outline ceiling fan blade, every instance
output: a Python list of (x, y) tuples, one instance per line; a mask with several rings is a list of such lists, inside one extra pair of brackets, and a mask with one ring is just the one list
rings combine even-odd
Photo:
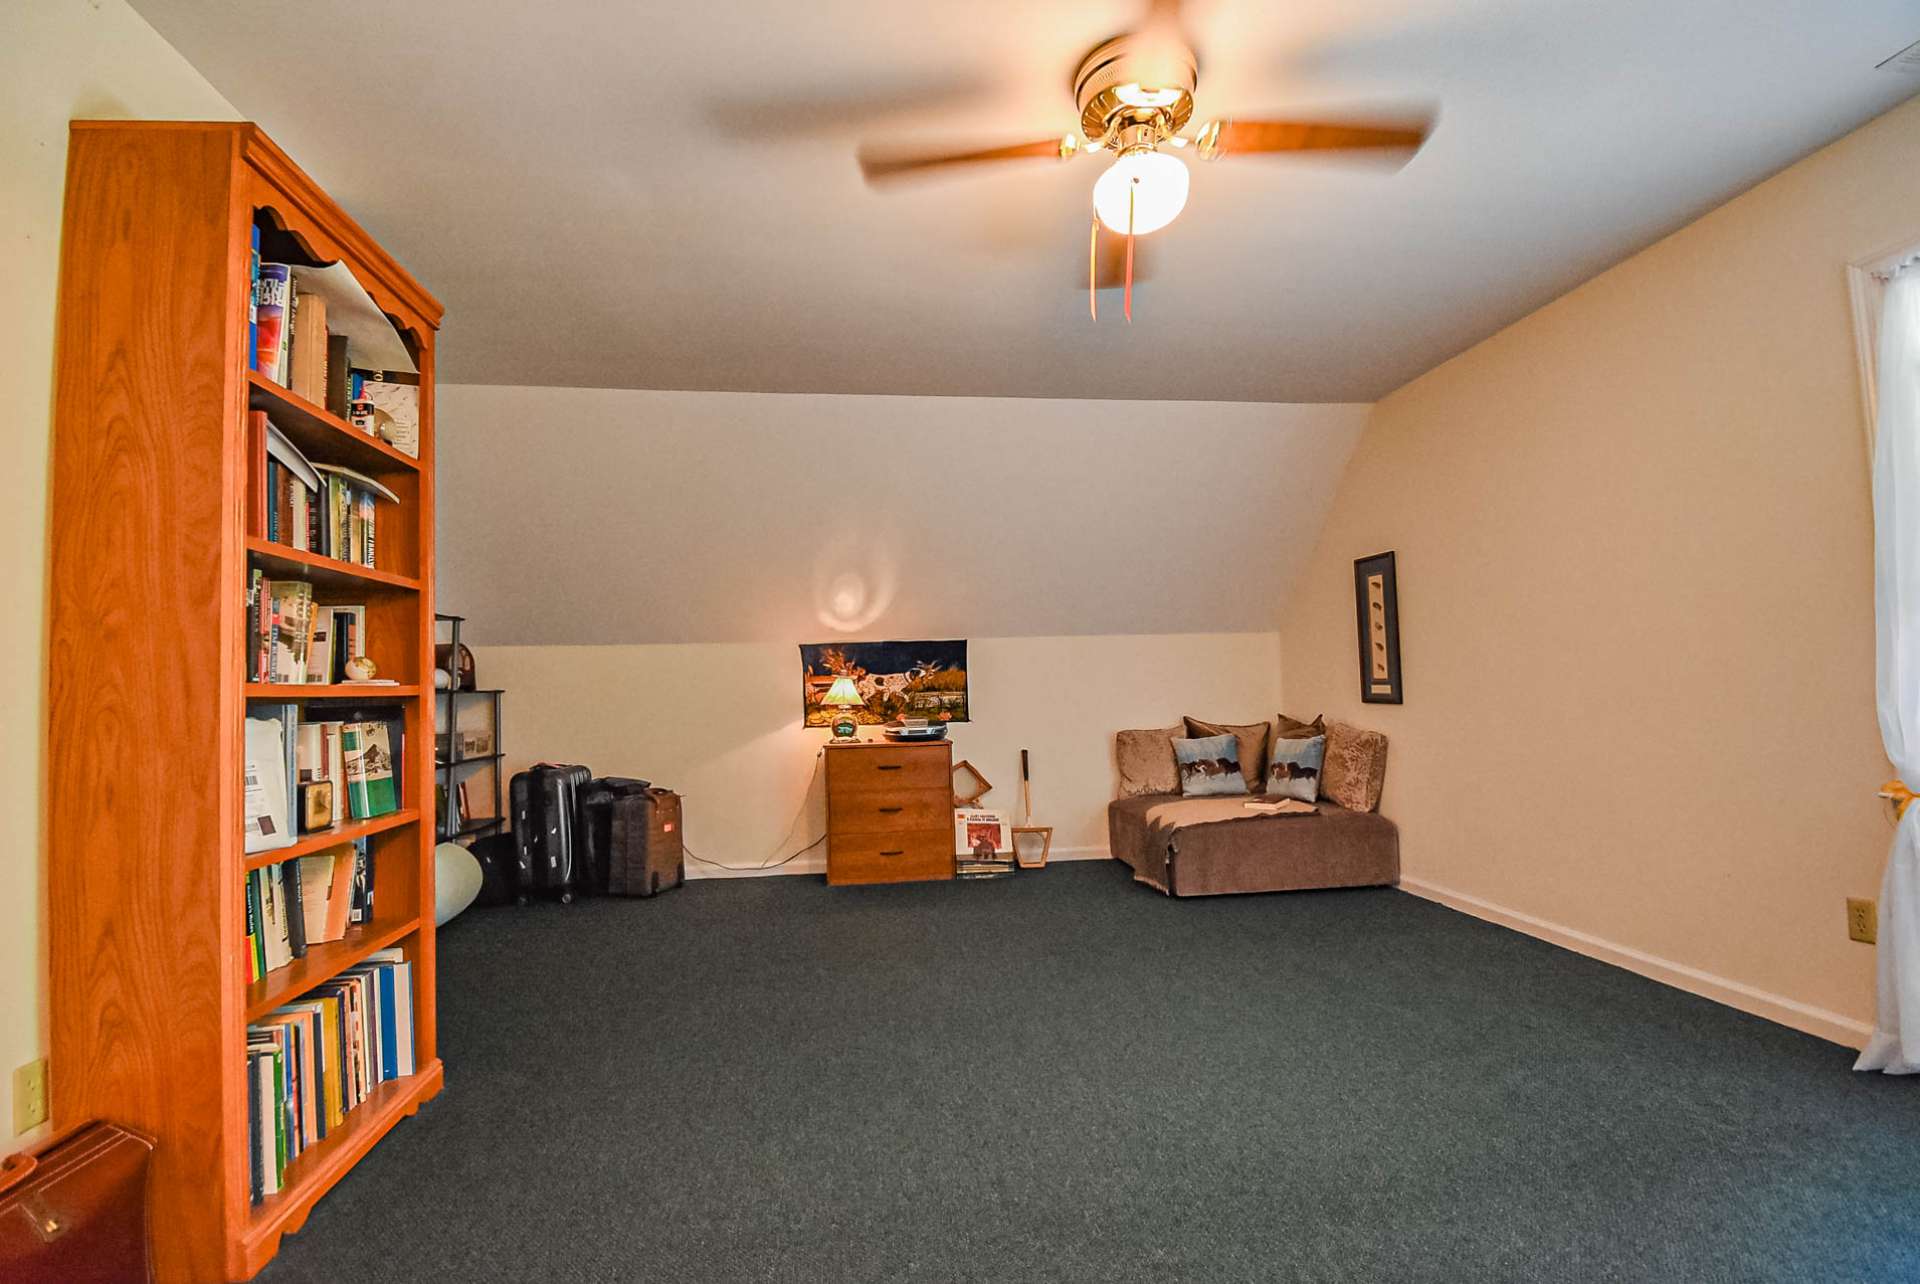
[(1207, 123), (1197, 136), (1197, 149), (1203, 159), (1211, 160), (1229, 156), (1331, 151), (1360, 151), (1383, 155), (1402, 153), (1408, 159), (1425, 141), (1432, 125), (1427, 121), (1376, 121), (1362, 122), (1223, 119)]
[(935, 170), (996, 162), (1029, 159), (1066, 159), (1078, 153), (1081, 146), (1077, 136), (1068, 134), (1037, 141), (966, 152), (933, 153), (906, 153), (862, 147), (858, 157), (863, 175), (870, 184), (878, 184)]

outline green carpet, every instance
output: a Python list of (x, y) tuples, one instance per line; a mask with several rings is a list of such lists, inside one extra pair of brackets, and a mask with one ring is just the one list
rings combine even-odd
[(835, 890), (801, 877), (699, 882), (658, 899), (470, 912), (441, 934), (443, 1095), (397, 1129), (320, 1205), (261, 1280), (662, 1281), (1818, 1281), (1920, 1280), (1920, 1082), (1852, 1074), (1850, 1052), (1389, 889), (1168, 901), (1105, 863), (1060, 866), (1001, 882)]

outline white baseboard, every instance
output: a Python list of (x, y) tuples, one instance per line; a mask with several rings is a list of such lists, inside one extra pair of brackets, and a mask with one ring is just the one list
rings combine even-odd
[(1861, 1049), (1868, 1040), (1872, 1028), (1866, 1023), (1657, 956), (1418, 879), (1402, 877), (1400, 889), (1486, 921), (1492, 922), (1630, 971), (1634, 973), (1844, 1046)]
[[(820, 853), (809, 853), (787, 864), (759, 869), (752, 868), (734, 869), (705, 864), (689, 856), (685, 866), (688, 879), (765, 877), (783, 875), (824, 875), (826, 858)], [(1103, 846), (1055, 847), (1049, 853), (1049, 862), (1085, 861), (1109, 859), (1109, 850)]]

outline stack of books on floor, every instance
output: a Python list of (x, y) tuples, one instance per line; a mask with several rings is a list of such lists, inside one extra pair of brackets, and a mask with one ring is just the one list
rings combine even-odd
[(412, 967), (400, 948), (374, 952), (363, 965), (349, 969), (247, 1028), (246, 1046), (251, 1200), (255, 1205), (282, 1190), (288, 1164), (346, 1123), (346, 1117), (379, 1084), (415, 1073)]

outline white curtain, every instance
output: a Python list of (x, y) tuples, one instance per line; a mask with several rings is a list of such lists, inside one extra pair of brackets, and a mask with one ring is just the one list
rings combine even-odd
[[(1873, 465), (1878, 714), (1886, 754), (1903, 782), (1920, 791), (1920, 267), (1907, 267), (1888, 284), (1879, 339), (1876, 432)], [(1920, 1072), (1920, 802), (1905, 808), (1891, 844), (1879, 901), (1877, 1026), (1854, 1068), (1904, 1074)]]

